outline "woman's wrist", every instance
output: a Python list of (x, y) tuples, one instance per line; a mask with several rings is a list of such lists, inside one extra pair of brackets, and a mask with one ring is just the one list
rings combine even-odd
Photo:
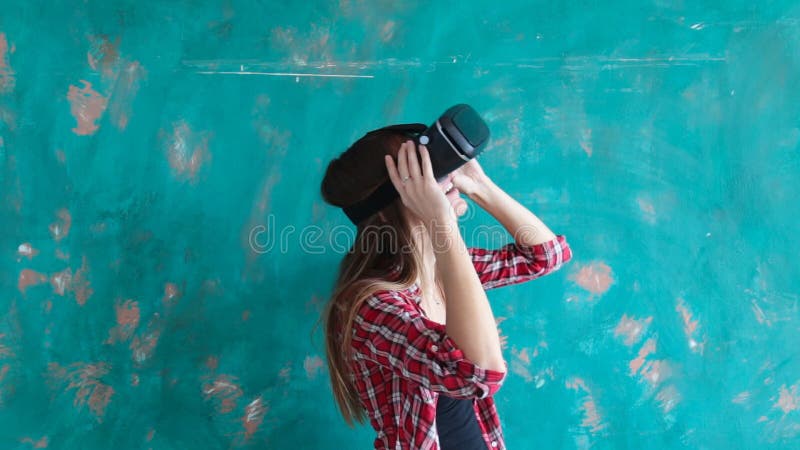
[(449, 215), (440, 217), (432, 220), (427, 223), (428, 232), (434, 252), (439, 252), (451, 249), (454, 244), (461, 240), (460, 231), (458, 227), (458, 220), (454, 213)]
[(500, 189), (489, 177), (485, 177), (477, 182), (478, 186), (475, 191), (468, 197), (486, 211), (487, 207), (493, 203), (493, 198), (495, 198), (500, 190)]

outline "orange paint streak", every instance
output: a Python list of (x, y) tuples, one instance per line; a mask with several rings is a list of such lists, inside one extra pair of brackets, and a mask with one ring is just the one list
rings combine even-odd
[(788, 388), (787, 388), (785, 384), (781, 386), (778, 400), (775, 404), (774, 407), (782, 410), (785, 415), (793, 411), (800, 410), (800, 396), (798, 393), (798, 388), (800, 383), (797, 383)]
[(694, 352), (703, 354), (704, 343), (698, 343), (695, 334), (699, 325), (699, 320), (692, 320), (692, 314), (687, 304), (682, 298), (678, 298), (675, 310), (680, 314), (683, 324), (684, 333), (687, 337), (690, 349)]
[(211, 355), (213, 356), (208, 356), (205, 363), (206, 367), (213, 371), (217, 369), (219, 364), (218, 359), (218, 358), (219, 357)]
[(499, 326), (501, 323), (507, 319), (507, 317), (499, 317), (499, 316), (495, 318), (496, 326), (498, 326), (498, 331), (501, 347), (502, 351), (503, 350), (507, 349), (508, 345), (508, 336), (504, 334), (502, 330)]
[(35, 448), (47, 448), (49, 444), (49, 440), (47, 436), (45, 436), (36, 441), (31, 438), (27, 437), (20, 440), (21, 443), (26, 444), (31, 444)]
[[(4, 364), (0, 370), (0, 386), (2, 386), (2, 383), (7, 375), (10, 369), (10, 365), (8, 364)], [(3, 401), (4, 395), (0, 397), (0, 406), (3, 406)]]
[(574, 377), (566, 381), (566, 388), (580, 392), (583, 390), (584, 394), (580, 408), (584, 416), (581, 425), (593, 434), (595, 434), (608, 426), (604, 423), (599, 412), (593, 395), (582, 378)]
[(679, 298), (676, 308), (676, 311), (680, 313), (684, 323), (684, 331), (688, 337), (697, 329), (698, 321), (692, 321), (692, 314), (688, 309), (683, 299)]
[(129, 347), (132, 353), (132, 358), (137, 365), (142, 365), (151, 357), (157, 344), (161, 334), (161, 323), (159, 313), (155, 313), (149, 322), (145, 331), (133, 338)]
[(127, 127), (132, 110), (132, 104), (139, 90), (141, 80), (145, 78), (146, 74), (144, 69), (138, 61), (127, 63), (123, 69), (118, 71), (116, 77), (115, 88), (108, 107), (110, 117), (112, 122), (118, 129), (123, 130)]
[(394, 36), (396, 28), (396, 23), (392, 20), (388, 20), (383, 26), (380, 33), (380, 37), (382, 42), (387, 43), (392, 40)]
[(644, 215), (645, 219), (650, 223), (655, 223), (655, 210), (653, 204), (648, 200), (644, 198), (640, 197), (637, 199), (637, 203), (640, 210)]
[(751, 393), (747, 391), (743, 391), (735, 396), (732, 400), (732, 403), (739, 404), (743, 404), (749, 401)]
[(54, 293), (58, 295), (63, 296), (68, 289), (72, 280), (72, 271), (69, 267), (59, 272), (57, 272), (50, 276), (50, 282)]
[(643, 198), (639, 197), (637, 200), (638, 205), (641, 211), (648, 214), (655, 214), (655, 211), (653, 206), (651, 202)]
[(87, 62), (93, 70), (102, 70), (103, 77), (106, 79), (113, 79), (117, 67), (120, 61), (120, 57), (118, 49), (120, 40), (119, 37), (113, 42), (109, 40), (106, 36), (93, 37), (90, 37), (90, 49), (87, 53)]
[(189, 127), (187, 123), (183, 121), (179, 121), (173, 125), (173, 131), (167, 142), (167, 156), (170, 166), (177, 177), (185, 177), (194, 182), (202, 165), (212, 158), (208, 150), (208, 137), (194, 132)]
[(681, 397), (675, 386), (669, 385), (660, 390), (656, 397), (663, 412), (665, 414), (669, 413), (677, 404), (680, 401)]
[(565, 383), (567, 388), (573, 390), (577, 390), (581, 389), (586, 392), (589, 392), (589, 390), (585, 383), (584, 379), (577, 377), (573, 377)]
[[(256, 195), (257, 199), (254, 201), (249, 220), (242, 229), (240, 237), (240, 241), (245, 252), (248, 265), (251, 264), (262, 255), (254, 246), (250, 239), (253, 231), (255, 227), (265, 226), (264, 218), (269, 209), (272, 190), (280, 179), (280, 171), (274, 170), (271, 174), (264, 179)], [(260, 245), (265, 245), (263, 236), (255, 238), (255, 242)]]
[(245, 429), (245, 440), (249, 440), (258, 429), (261, 424), (268, 409), (263, 403), (261, 398), (259, 397), (248, 404), (245, 409), (245, 413), (242, 419), (243, 425)]
[(88, 64), (94, 70), (100, 72), (103, 86), (112, 86), (105, 93), (108, 99), (107, 108), (111, 121), (118, 129), (123, 130), (127, 127), (131, 114), (131, 106), (139, 89), (140, 81), (146, 76), (146, 72), (138, 61), (128, 61), (119, 54), (119, 37), (112, 42), (104, 35), (90, 38), (91, 45), (87, 55)]
[(311, 30), (307, 36), (299, 36), (296, 27), (277, 27), (272, 30), (271, 35), (271, 44), (282, 51), (290, 54), (289, 58), (293, 61), (301, 63), (306, 63), (312, 61), (333, 62), (331, 46), (329, 46), (330, 32), (327, 27), (311, 23), (310, 26)]
[(679, 297), (676, 307), (676, 311), (680, 313), (684, 323), (684, 331), (687, 336), (691, 336), (697, 328), (698, 322), (696, 321), (692, 321), (692, 314), (688, 309), (683, 299)]
[[(511, 371), (521, 377), (527, 382), (536, 382), (536, 387), (539, 388), (544, 384), (544, 375), (549, 373), (550, 369), (541, 370), (537, 375), (533, 375), (530, 370), (531, 357), (530, 356), (530, 349), (526, 347), (519, 351), (515, 348), (511, 350), (514, 357), (511, 361), (509, 367)], [(539, 346), (546, 347), (546, 343), (542, 342), (533, 350), (535, 356)]]
[(311, 356), (312, 355), (307, 355), (304, 361), (304, 369), (308, 378), (311, 379), (315, 379), (320, 370), (323, 366), (323, 362), (321, 358), (317, 355)]
[(592, 131), (591, 129), (587, 129), (582, 131), (582, 138), (579, 144), (584, 151), (588, 157), (591, 157), (593, 151), (591, 141)]
[(117, 325), (109, 331), (109, 336), (104, 343), (113, 344), (117, 342), (126, 341), (132, 336), (139, 323), (140, 317), (139, 303), (130, 299), (121, 304), (118, 300), (115, 305), (116, 319)]
[(0, 33), (0, 94), (10, 93), (14, 89), (16, 81), (14, 70), (11, 68), (9, 55), (14, 52), (13, 46), (10, 51), (7, 39), (5, 33)]
[(521, 377), (528, 383), (534, 381), (534, 377), (531, 373), (528, 367), (527, 367), (520, 361), (515, 359), (511, 361), (510, 368), (512, 372)]
[(50, 224), (50, 234), (57, 242), (69, 235), (69, 229), (72, 228), (72, 216), (66, 208), (62, 208), (58, 210), (58, 221), (54, 222)]
[(174, 283), (166, 283), (164, 287), (164, 293), (162, 297), (162, 303), (166, 306), (170, 306), (174, 304), (180, 296), (180, 294), (177, 285)]
[(604, 263), (599, 262), (587, 265), (580, 268), (577, 273), (571, 274), (569, 278), (575, 282), (584, 289), (595, 295), (601, 295), (607, 291), (613, 282), (611, 274), (611, 268)]
[(533, 350), (533, 358), (537, 357), (540, 353), (540, 349), (544, 350), (548, 349), (548, 343), (542, 339)]
[(636, 374), (644, 363), (646, 358), (651, 354), (655, 352), (656, 348), (656, 343), (655, 338), (649, 338), (645, 343), (640, 349), (636, 358), (630, 362), (629, 366), (631, 375)]
[(640, 340), (641, 336), (647, 329), (652, 321), (652, 316), (638, 320), (623, 313), (623, 316), (615, 328), (614, 333), (615, 337), (623, 336), (623, 341), (626, 346), (631, 346)]
[(114, 393), (113, 387), (104, 384), (100, 384), (94, 389), (93, 389), (88, 399), (89, 407), (100, 420), (102, 423), (102, 417), (104, 416), (106, 408), (110, 401), (110, 400)]
[[(15, 131), (17, 127), (18, 114), (17, 111), (4, 107), (0, 107), (0, 124), (4, 123), (10, 131)], [(19, 191), (19, 186), (14, 186), (15, 188), (14, 196), (10, 197), (9, 199), (12, 203), (17, 211), (19, 211), (21, 201), (18, 197), (22, 195)], [(16, 167), (16, 157), (13, 155), (8, 155), (8, 162), (12, 167)], [(5, 145), (4, 141), (0, 143), (0, 148), (4, 147)]]
[(27, 289), (32, 286), (38, 285), (43, 283), (47, 281), (47, 277), (43, 274), (29, 269), (23, 269), (20, 273), (18, 280), (18, 290), (23, 294), (25, 294)]
[(69, 259), (69, 253), (65, 253), (59, 248), (57, 248), (55, 253), (56, 258), (59, 259), (66, 261), (70, 260)]
[(521, 352), (518, 355), (519, 359), (525, 364), (530, 364), (530, 359), (528, 355), (528, 350), (527, 348), (523, 348)]
[(589, 429), (593, 434), (605, 428), (598, 413), (596, 405), (593, 399), (590, 398), (585, 400), (582, 406), (584, 413), (584, 418), (581, 425)]
[(281, 46), (288, 46), (292, 44), (294, 40), (294, 34), (296, 33), (296, 29), (292, 27), (284, 28), (279, 26), (275, 28), (271, 31), (272, 39), (276, 41)]
[(220, 374), (213, 382), (204, 384), (203, 389), (204, 396), (207, 401), (212, 400), (216, 402), (218, 412), (222, 414), (227, 414), (233, 410), (237, 401), (242, 394), (242, 390), (238, 385), (235, 378), (225, 374)]
[(757, 320), (761, 324), (765, 324), (769, 327), (771, 327), (772, 323), (766, 316), (766, 315), (755, 299), (752, 299), (752, 309)]
[(39, 250), (34, 249), (30, 243), (26, 242), (18, 246), (18, 256), (24, 257), (28, 257), (29, 261), (39, 254)]
[(89, 298), (93, 295), (93, 291), (88, 280), (88, 272), (87, 259), (84, 255), (82, 259), (82, 264), (81, 268), (77, 270), (70, 284), (70, 288), (73, 293), (78, 304), (83, 306)]
[(107, 99), (94, 90), (91, 83), (81, 79), (82, 87), (70, 85), (67, 97), (70, 104), (71, 113), (77, 122), (77, 126), (71, 130), (78, 135), (90, 135), (95, 133), (100, 128), (95, 122), (99, 119), (105, 110), (107, 105)]
[(667, 378), (668, 378), (671, 372), (669, 365), (665, 360), (657, 360), (651, 362), (645, 363), (641, 370), (641, 377), (648, 381), (650, 385), (654, 387), (658, 385)]
[(288, 382), (291, 376), (291, 365), (292, 365), (291, 361), (290, 361), (285, 364), (285, 366), (281, 368), (278, 375), (280, 379), (284, 382)]
[(49, 382), (56, 388), (64, 382), (68, 382), (65, 390), (75, 389), (74, 406), (79, 407), (87, 404), (97, 420), (101, 422), (114, 391), (113, 387), (101, 382), (100, 379), (110, 371), (110, 365), (104, 362), (96, 363), (83, 363), (79, 362), (72, 364), (65, 368), (56, 363), (49, 363), (48, 369)]

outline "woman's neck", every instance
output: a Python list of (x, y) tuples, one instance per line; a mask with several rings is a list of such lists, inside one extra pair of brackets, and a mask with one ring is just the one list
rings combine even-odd
[[(436, 260), (432, 247), (427, 239), (422, 239), (423, 242), (417, 248), (422, 248), (423, 261), (423, 265), (420, 269), (417, 282), (424, 294), (431, 295), (436, 295), (436, 270), (435, 266)], [(420, 244), (419, 240), (417, 243)]]

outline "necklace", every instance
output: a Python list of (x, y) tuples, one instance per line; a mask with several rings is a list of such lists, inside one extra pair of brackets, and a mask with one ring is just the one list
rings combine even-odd
[(420, 289), (420, 299), (424, 298), (425, 300), (430, 301), (432, 300), (435, 305), (440, 306), (442, 305), (442, 300), (444, 296), (441, 286), (437, 283), (435, 283), (436, 289), (438, 292), (438, 296), (430, 295), (421, 295), (425, 292)]
[(438, 282), (436, 284), (437, 290), (439, 294), (438, 296), (434, 298), (434, 302), (441, 307), (442, 303), (442, 299), (444, 298), (444, 294), (442, 289)]

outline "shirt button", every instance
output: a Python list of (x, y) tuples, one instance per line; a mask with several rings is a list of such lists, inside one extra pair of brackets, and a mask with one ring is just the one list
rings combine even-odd
[(432, 345), (431, 348), (431, 350), (435, 352), (438, 351), (438, 346), (436, 345)]
[(492, 447), (497, 447), (498, 444), (497, 441), (492, 441), (491, 444)]

